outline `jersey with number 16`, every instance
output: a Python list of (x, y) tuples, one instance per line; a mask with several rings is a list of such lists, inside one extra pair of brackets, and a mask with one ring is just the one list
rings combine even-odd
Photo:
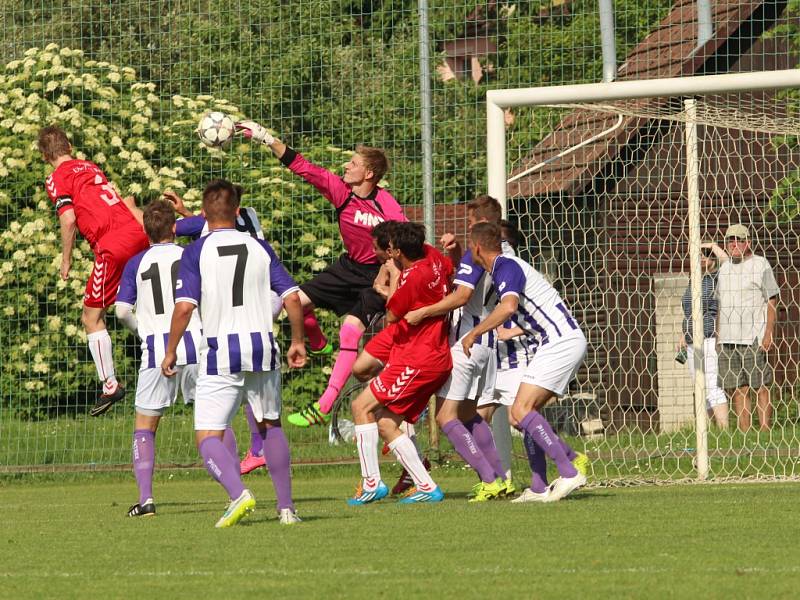
[[(134, 307), (137, 321), (137, 332), (141, 341), (142, 357), (141, 369), (154, 368), (160, 365), (164, 357), (174, 307), (179, 265), (184, 251), (183, 248), (173, 243), (162, 243), (154, 245), (131, 258), (125, 266), (116, 303)], [(199, 317), (193, 313), (189, 324), (177, 350), (177, 365), (197, 364), (199, 347), (202, 335)]]

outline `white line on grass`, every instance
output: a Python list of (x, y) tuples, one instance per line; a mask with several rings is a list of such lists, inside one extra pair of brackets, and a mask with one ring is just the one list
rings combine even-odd
[[(98, 572), (69, 571), (53, 572), (0, 572), (0, 578), (17, 579), (34, 578), (38, 579), (55, 578), (95, 578), (99, 575), (115, 577), (197, 577), (201, 578), (216, 577), (237, 577), (247, 575), (280, 576), (284, 577), (301, 574), (314, 575), (330, 575), (331, 569), (306, 568), (300, 569), (256, 569), (252, 568), (220, 571), (202, 570), (170, 570), (154, 571)], [(674, 568), (649, 566), (637, 567), (572, 568), (542, 569), (536, 566), (529, 569), (498, 567), (457, 568), (452, 572), (459, 575), (524, 574), (535, 570), (538, 575), (581, 575), (648, 574), (679, 573), (684, 575), (688, 572), (685, 566), (679, 565)], [(746, 566), (690, 568), (691, 572), (724, 573), (740, 575), (745, 574), (787, 574), (800, 573), (800, 565), (795, 566), (769, 567)], [(353, 568), (349, 569), (336, 566), (336, 575), (369, 576), (389, 576), (397, 573), (387, 569), (382, 570)]]

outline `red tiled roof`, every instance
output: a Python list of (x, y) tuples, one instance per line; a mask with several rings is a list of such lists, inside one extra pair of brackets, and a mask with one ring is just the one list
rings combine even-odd
[[(753, 17), (765, 2), (740, 2), (724, 0), (713, 3), (714, 37), (696, 52), (696, 0), (683, 0), (676, 3), (673, 9), (657, 28), (632, 50), (618, 71), (617, 80), (636, 80), (694, 75), (721, 52), (727, 52), (740, 48), (739, 52), (746, 51), (750, 45), (725, 45)], [(509, 185), (507, 190), (509, 197), (519, 196), (530, 197), (561, 193), (576, 195), (586, 188), (600, 169), (634, 138), (648, 120), (644, 118), (625, 116), (620, 127), (610, 134), (542, 167), (533, 173)], [(542, 140), (511, 175), (536, 165), (614, 125), (618, 119), (617, 115), (585, 110), (576, 110), (567, 115), (550, 135)], [(785, 9), (785, 2), (772, 2), (778, 6), (770, 18), (775, 19)], [(646, 99), (639, 101), (652, 109), (664, 99)], [(770, 28), (775, 22), (765, 25), (764, 29)]]

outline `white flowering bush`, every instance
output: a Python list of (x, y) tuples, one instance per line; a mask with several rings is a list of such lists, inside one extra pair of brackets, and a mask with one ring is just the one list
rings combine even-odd
[[(163, 96), (155, 83), (140, 81), (132, 68), (85, 59), (81, 51), (49, 45), (42, 49), (30, 48), (21, 59), (7, 63), (0, 75), (0, 235), (0, 335), (4, 345), (0, 385), (13, 411), (32, 417), (44, 416), (52, 408), (78, 405), (98, 387), (79, 318), (84, 287), (92, 265), (92, 252), (84, 240), (77, 243), (70, 280), (59, 280), (60, 242), (57, 217), (43, 187), (51, 168), (43, 163), (36, 147), (37, 132), (45, 125), (58, 124), (68, 132), (77, 157), (95, 161), (123, 195), (134, 195), (140, 205), (170, 189), (182, 195), (190, 208), (198, 209), (203, 186), (210, 178), (225, 177), (242, 184), (246, 192), (245, 204), (256, 207), (266, 233), (299, 283), (326, 267), (341, 251), (334, 212), (321, 196), (276, 162), (267, 150), (238, 140), (228, 152), (203, 146), (193, 131), (203, 112), (214, 109), (242, 118), (238, 108), (224, 99), (210, 96)], [(109, 325), (115, 340), (116, 368), (131, 386), (138, 363), (138, 344), (110, 318)], [(335, 169), (348, 160), (348, 152), (329, 146), (302, 150), (309, 159)], [(317, 372), (291, 377), (290, 386), (313, 395), (324, 387), (324, 378)], [(329, 315), (325, 323), (331, 331), (334, 320)]]

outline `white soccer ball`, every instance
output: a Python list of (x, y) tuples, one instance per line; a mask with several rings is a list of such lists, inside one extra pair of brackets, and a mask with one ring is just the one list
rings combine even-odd
[(202, 143), (210, 147), (222, 147), (232, 139), (235, 129), (235, 125), (233, 119), (229, 116), (221, 112), (214, 111), (205, 114), (201, 119), (197, 129), (198, 134)]

